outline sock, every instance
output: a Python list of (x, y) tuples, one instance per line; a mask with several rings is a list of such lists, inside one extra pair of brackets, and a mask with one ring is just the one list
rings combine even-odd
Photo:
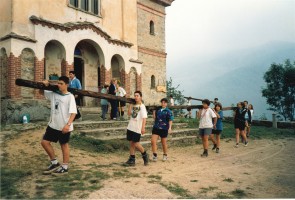
[(145, 150), (142, 154), (142, 156), (145, 156), (146, 155), (146, 151)]
[(130, 155), (130, 157), (135, 159), (135, 155)]
[(157, 153), (153, 153), (153, 156), (156, 157), (157, 157)]
[(68, 164), (64, 163), (63, 162), (62, 166), (64, 169), (68, 169)]
[(59, 162), (58, 161), (55, 157), (55, 159), (51, 160), (51, 164), (55, 165)]
[(239, 145), (239, 143), (236, 143), (236, 145)]
[(165, 156), (167, 156), (167, 154), (162, 154)]

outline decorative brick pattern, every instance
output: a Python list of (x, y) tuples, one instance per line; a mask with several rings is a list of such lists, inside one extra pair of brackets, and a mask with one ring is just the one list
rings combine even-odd
[(7, 96), (12, 99), (16, 99), (20, 98), (21, 89), (22, 88), (15, 85), (15, 81), (16, 79), (21, 77), (21, 61), (20, 57), (16, 57), (12, 54), (14, 53), (10, 53), (8, 60), (8, 75), (7, 79), (8, 83), (7, 85), (8, 87)]
[[(44, 58), (39, 61), (37, 57), (36, 56), (34, 60), (35, 62), (35, 81), (38, 81), (39, 82), (44, 80)], [(44, 95), (41, 95), (39, 91), (40, 90), (35, 90), (34, 93), (34, 97), (37, 99), (44, 99)]]

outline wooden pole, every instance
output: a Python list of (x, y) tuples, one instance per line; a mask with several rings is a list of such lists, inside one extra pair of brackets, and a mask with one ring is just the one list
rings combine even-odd
[[(68, 91), (76, 95), (86, 96), (90, 97), (103, 99), (112, 100), (125, 101), (123, 102), (135, 104), (135, 100), (132, 98), (128, 98), (116, 96), (108, 94), (104, 94), (99, 92), (95, 92), (86, 90), (81, 90), (72, 88), (68, 88)], [(54, 85), (50, 84), (49, 86), (45, 86), (42, 82), (37, 82), (28, 80), (20, 79), (16, 79), (15, 83), (19, 86), (27, 87), (36, 89), (47, 90), (56, 92), (59, 90), (57, 85)], [(189, 105), (191, 106), (185, 105), (179, 105), (177, 106), (168, 106), (168, 108), (173, 109), (189, 109), (187, 108), (196, 109), (200, 109), (204, 107), (201, 105)], [(153, 105), (155, 106), (146, 106), (147, 110), (156, 110), (161, 108), (161, 106), (157, 106)], [(225, 107), (224, 106), (223, 111), (231, 110), (235, 110), (237, 108), (235, 107)]]
[[(184, 98), (193, 100), (202, 101), (205, 99), (201, 99), (190, 97), (184, 97)], [(212, 103), (214, 103), (214, 101), (209, 101)]]
[[(111, 100), (116, 100), (123, 101), (125, 102), (134, 104), (135, 102), (135, 100), (131, 98), (128, 98), (116, 96), (109, 94), (104, 94), (99, 92), (95, 92), (86, 90), (81, 90), (72, 88), (68, 88), (68, 91), (76, 95), (86, 96), (96, 98)], [(59, 90), (57, 85), (54, 85), (50, 84), (49, 86), (45, 86), (42, 82), (37, 82), (28, 80), (20, 79), (16, 79), (15, 83), (17, 84), (15, 85), (26, 87), (37, 89), (46, 90), (57, 92)]]

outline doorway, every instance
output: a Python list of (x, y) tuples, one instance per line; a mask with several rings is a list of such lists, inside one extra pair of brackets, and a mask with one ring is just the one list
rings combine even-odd
[[(74, 57), (74, 69), (76, 77), (76, 78), (80, 80), (82, 87), (82, 89), (85, 88), (84, 85), (84, 62), (82, 58), (78, 57)], [(81, 105), (85, 105), (82, 103), (84, 102), (83, 99), (85, 98), (81, 97)]]

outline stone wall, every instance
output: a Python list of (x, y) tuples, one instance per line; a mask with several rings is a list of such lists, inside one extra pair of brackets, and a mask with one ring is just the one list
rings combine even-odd
[(1, 122), (5, 124), (16, 123), (20, 123), (21, 116), (24, 114), (29, 114), (30, 116), (31, 121), (48, 121), (50, 116), (50, 106), (49, 101), (45, 100), (17, 100), (5, 99), (1, 99)]
[[(34, 52), (30, 49), (25, 49), (22, 51), (21, 58), (21, 78), (23, 79), (30, 80), (34, 80), (34, 74), (35, 76), (34, 69), (34, 62), (35, 56)], [(26, 99), (30, 99), (34, 98), (34, 89), (22, 87), (21, 90), (21, 96)]]
[(0, 80), (1, 86), (1, 91), (0, 95), (1, 99), (7, 97), (7, 80), (8, 72), (7, 74), (8, 63), (8, 59), (5, 49), (1, 49), (0, 52), (0, 72), (1, 80), (0, 78), (1, 82)]
[[(139, 0), (138, 3), (138, 52), (139, 52), (138, 56), (139, 60), (143, 62), (142, 68), (141, 79), (140, 77), (145, 104), (159, 104), (160, 99), (166, 96), (166, 93), (161, 92), (157, 91), (157, 86), (166, 86), (166, 64), (165, 41), (165, 7), (161, 5), (148, 0)], [(150, 34), (150, 21), (154, 21), (154, 26), (155, 34)], [(151, 79), (153, 75), (155, 78), (155, 84), (156, 88), (152, 87), (152, 83)]]

